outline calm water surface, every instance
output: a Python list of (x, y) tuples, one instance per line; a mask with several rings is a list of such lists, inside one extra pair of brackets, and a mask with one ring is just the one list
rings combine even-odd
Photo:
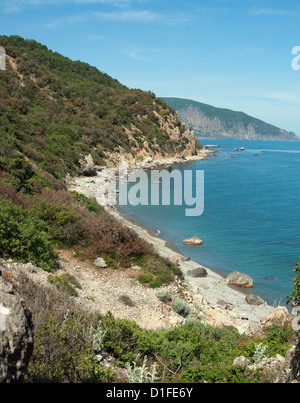
[[(217, 156), (204, 161), (198, 161), (191, 164), (177, 165), (173, 169), (186, 170), (204, 170), (205, 182), (205, 204), (204, 213), (198, 217), (185, 217), (185, 206), (124, 206), (120, 208), (121, 212), (155, 233), (160, 237), (171, 242), (179, 252), (208, 267), (225, 275), (236, 270), (249, 274), (254, 280), (253, 293), (259, 294), (270, 303), (285, 305), (286, 296), (292, 291), (293, 267), (300, 253), (300, 142), (237, 141), (227, 140), (201, 140), (202, 144), (219, 144)], [(184, 246), (182, 242), (184, 238), (198, 236), (204, 241), (201, 247)], [(233, 151), (243, 146), (245, 151)]]

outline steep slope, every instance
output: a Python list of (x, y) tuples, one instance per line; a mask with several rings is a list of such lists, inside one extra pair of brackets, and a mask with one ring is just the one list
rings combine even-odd
[(80, 160), (86, 155), (90, 155), (94, 164), (102, 166), (107, 164), (112, 154), (125, 154), (130, 158), (134, 158), (138, 155), (150, 155), (155, 158), (185, 154), (195, 155), (200, 144), (195, 139), (193, 133), (178, 120), (176, 112), (152, 93), (129, 89), (116, 80), (85, 63), (68, 59), (33, 40), (26, 40), (17, 36), (0, 36), (0, 45), (6, 50), (6, 71), (0, 71), (0, 144), (1, 148), (0, 163), (1, 168), (8, 168), (12, 157), (22, 155), (34, 165), (57, 178), (63, 178), (67, 173), (76, 174), (81, 170)]
[(174, 98), (162, 98), (168, 105), (178, 111), (179, 117), (186, 125), (195, 131), (196, 136), (203, 138), (220, 139), (224, 138), (233, 139), (264, 140), (299, 140), (295, 133), (286, 131), (250, 116), (242, 112), (238, 112), (228, 109), (218, 108), (205, 104), (186, 99)]

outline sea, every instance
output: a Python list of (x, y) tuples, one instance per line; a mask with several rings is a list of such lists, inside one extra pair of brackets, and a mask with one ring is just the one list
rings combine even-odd
[[(194, 177), (197, 170), (204, 171), (204, 210), (200, 216), (186, 216), (186, 205), (178, 206), (171, 203), (167, 206), (160, 205), (119, 206), (120, 212), (164, 240), (169, 241), (178, 252), (226, 277), (231, 271), (239, 271), (252, 277), (254, 284), (252, 292), (260, 296), (271, 305), (286, 305), (286, 298), (292, 291), (295, 274), (293, 268), (300, 255), (300, 142), (282, 141), (211, 140), (201, 140), (202, 145), (219, 145), (213, 158), (173, 166), (173, 170), (179, 170), (183, 175), (185, 170), (193, 171)], [(188, 246), (183, 244), (183, 240), (195, 236), (200, 237), (204, 243), (200, 246)], [(151, 189), (149, 176), (149, 192)], [(192, 185), (196, 186), (196, 178)]]

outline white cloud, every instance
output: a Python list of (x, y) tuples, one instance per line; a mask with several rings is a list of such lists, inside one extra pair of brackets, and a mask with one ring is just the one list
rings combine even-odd
[(104, 12), (91, 12), (85, 13), (81, 15), (76, 15), (58, 19), (50, 22), (42, 24), (45, 28), (54, 28), (60, 25), (65, 24), (75, 24), (89, 21), (94, 19), (95, 20), (110, 22), (116, 22), (139, 23), (143, 23), (157, 21), (164, 21), (164, 17), (159, 14), (150, 12), (146, 10), (142, 11), (135, 11), (130, 10), (128, 11)]
[(160, 62), (162, 59), (164, 52), (162, 49), (158, 49), (146, 48), (145, 49), (139, 48), (131, 48), (133, 49), (128, 49), (123, 52), (132, 59), (136, 61), (147, 62)]
[(271, 94), (266, 94), (266, 98), (267, 98), (283, 102), (286, 102), (299, 103), (299, 97), (296, 96), (296, 95), (288, 93), (269, 93)]
[(140, 0), (3, 0), (0, 7), (7, 13), (14, 12), (18, 12), (28, 7), (43, 6), (49, 6), (67, 4), (91, 5), (104, 4), (112, 6), (127, 6), (134, 2), (140, 2)]
[(93, 17), (97, 18), (97, 19), (105, 21), (128, 22), (145, 22), (161, 20), (162, 16), (159, 14), (150, 12), (146, 10), (144, 11), (136, 11), (114, 12), (110, 12), (106, 13), (102, 12), (94, 12), (92, 13)]
[(293, 16), (298, 13), (294, 11), (283, 9), (268, 8), (258, 7), (252, 7), (249, 11), (249, 13), (253, 16)]

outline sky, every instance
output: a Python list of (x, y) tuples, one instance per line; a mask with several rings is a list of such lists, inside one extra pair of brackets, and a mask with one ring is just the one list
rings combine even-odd
[(241, 111), (286, 130), (295, 132), (300, 137), (300, 56), (300, 15), (300, 2), (296, 0), (90, 0), (0, 0), (0, 35), (17, 35), (37, 41), (73, 60), (80, 60), (98, 68), (127, 86), (153, 92), (159, 97), (176, 97), (190, 99), (219, 107)]

